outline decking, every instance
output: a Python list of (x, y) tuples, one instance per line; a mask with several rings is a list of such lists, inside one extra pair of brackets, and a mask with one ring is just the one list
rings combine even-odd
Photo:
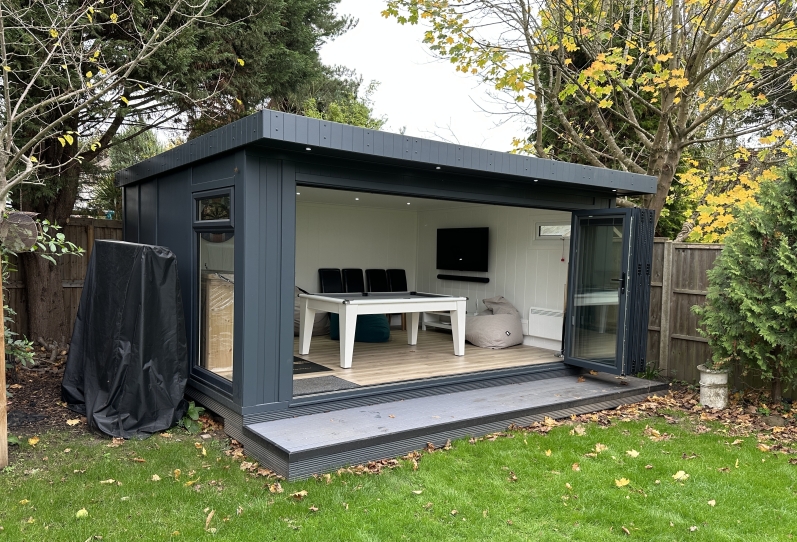
[(383, 403), (245, 425), (241, 436), (247, 450), (267, 466), (289, 479), (299, 479), (347, 465), (396, 456), (422, 448), (429, 442), (441, 446), (449, 439), (483, 435), (504, 429), (512, 423), (524, 425), (541, 419), (545, 416), (557, 417), (615, 407), (621, 404), (641, 399), (656, 391), (666, 389), (666, 384), (629, 377), (624, 382), (612, 376), (600, 374), (596, 376), (586, 375), (581, 383), (577, 376), (562, 376), (540, 380)]

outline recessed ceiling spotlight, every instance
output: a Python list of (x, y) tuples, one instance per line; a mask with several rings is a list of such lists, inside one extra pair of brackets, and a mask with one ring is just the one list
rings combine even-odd
[(611, 190), (614, 192), (617, 192), (617, 190), (615, 189)]
[(538, 179), (534, 179), (533, 182), (536, 182), (534, 183), (538, 182)]
[(357, 201), (359, 201), (359, 198), (357, 197), (354, 199)]
[(296, 192), (296, 195), (300, 195), (300, 192)]
[(407, 205), (410, 205), (412, 203), (408, 202), (407, 201)]
[(434, 169), (439, 170), (442, 168), (440, 166), (435, 166), (437, 167)]
[(307, 151), (311, 151), (311, 148), (310, 147), (306, 147), (305, 151), (306, 150)]

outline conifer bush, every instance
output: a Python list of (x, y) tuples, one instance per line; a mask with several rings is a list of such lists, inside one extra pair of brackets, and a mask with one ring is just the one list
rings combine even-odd
[(764, 379), (771, 381), (772, 401), (781, 401), (783, 388), (793, 383), (797, 374), (797, 164), (784, 169), (780, 180), (763, 182), (754, 204), (748, 204), (737, 211), (732, 230), (725, 240), (725, 247), (708, 274), (709, 286), (705, 306), (693, 308), (705, 330), (700, 332), (707, 338), (712, 352), (712, 364), (716, 369), (737, 361), (741, 363), (744, 373), (758, 369)]

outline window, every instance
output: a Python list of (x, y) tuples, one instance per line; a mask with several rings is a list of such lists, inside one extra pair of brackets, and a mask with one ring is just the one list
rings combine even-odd
[(212, 372), (221, 377), (231, 381), (233, 374), (234, 312), (234, 267), (235, 245), (234, 233), (230, 232), (215, 233), (204, 232), (199, 234), (199, 307), (200, 311), (199, 348), (199, 366)]
[(546, 224), (537, 223), (536, 225), (535, 238), (542, 240), (554, 240), (564, 237), (570, 238), (571, 225), (568, 223), (544, 223)]
[(194, 216), (193, 223), (195, 231), (216, 232), (224, 232), (233, 230), (234, 218), (234, 208), (233, 187), (228, 188), (208, 191), (194, 194)]

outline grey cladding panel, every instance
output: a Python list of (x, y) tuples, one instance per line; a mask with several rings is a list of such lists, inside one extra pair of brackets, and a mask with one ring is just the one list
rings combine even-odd
[(125, 188), (123, 193), (124, 197), (124, 235), (127, 242), (139, 243), (139, 192), (140, 186), (137, 185)]
[(140, 185), (140, 209), (139, 214), (140, 218), (139, 231), (139, 242), (145, 244), (157, 244), (157, 215), (158, 203), (157, 199), (158, 183), (158, 178), (154, 178)]
[(283, 113), (279, 112), (270, 112), (271, 122), (270, 130), (271, 138), (276, 140), (280, 140), (284, 139), (283, 130), (283, 125), (284, 117)]
[(209, 162), (197, 165), (193, 168), (192, 183), (195, 185), (222, 179), (230, 179), (230, 183), (235, 174), (235, 170), (237, 166), (236, 159), (236, 154), (232, 153), (226, 156), (219, 157)]
[(343, 125), (338, 123), (330, 123), (330, 146), (331, 148), (340, 150), (342, 147), (342, 141)]
[(297, 120), (302, 117), (291, 115), (287, 115), (283, 117), (283, 137), (285, 141), (296, 141), (296, 130)]

